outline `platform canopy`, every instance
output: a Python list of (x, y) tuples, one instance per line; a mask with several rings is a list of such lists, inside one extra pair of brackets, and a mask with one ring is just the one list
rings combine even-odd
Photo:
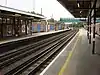
[(27, 18), (33, 18), (34, 17), (36, 19), (45, 19), (47, 17), (35, 14), (25, 11), (13, 8), (0, 5), (0, 14), (6, 15), (4, 14), (11, 16), (16, 16), (17, 13), (17, 16), (24, 16), (22, 15), (27, 16)]
[[(88, 15), (90, 11), (91, 10), (93, 9), (90, 9), (94, 7), (93, 6), (96, 0), (61, 0), (57, 0), (60, 4), (64, 6), (74, 17), (79, 18), (86, 18)], [(97, 14), (98, 18), (100, 15), (100, 3), (96, 2), (99, 4), (99, 6), (97, 6), (98, 8), (97, 7), (98, 11), (97, 9)], [(98, 1), (100, 0), (97, 0)], [(90, 6), (91, 4), (91, 7)]]

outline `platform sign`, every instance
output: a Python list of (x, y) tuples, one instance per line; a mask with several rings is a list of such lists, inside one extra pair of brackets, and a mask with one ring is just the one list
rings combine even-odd
[(12, 36), (12, 25), (7, 25), (7, 36)]
[(60, 22), (68, 23), (72, 23), (81, 22), (80, 19), (72, 18), (60, 18)]
[(38, 23), (37, 28), (38, 32), (42, 31), (41, 30), (41, 25), (39, 24)]
[(52, 25), (50, 25), (50, 30), (54, 30), (54, 26)]
[(25, 32), (25, 25), (22, 25), (22, 32)]
[(34, 23), (32, 26), (32, 31), (34, 31)]
[(31, 26), (33, 27), (33, 32), (37, 32), (37, 23), (35, 23)]
[(62, 28), (61, 24), (59, 24), (59, 30), (63, 29)]

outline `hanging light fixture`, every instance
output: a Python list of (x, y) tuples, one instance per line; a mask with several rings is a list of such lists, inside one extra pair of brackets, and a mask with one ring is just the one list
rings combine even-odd
[(79, 9), (80, 6), (80, 5), (81, 4), (77, 3)]
[(82, 11), (79, 12), (82, 13)]

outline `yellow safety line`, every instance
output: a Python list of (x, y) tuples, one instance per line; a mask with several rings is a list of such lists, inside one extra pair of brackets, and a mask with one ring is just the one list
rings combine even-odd
[(72, 55), (75, 48), (78, 41), (79, 35), (78, 36), (78, 37), (71, 51), (69, 52), (68, 57), (63, 66), (58, 74), (59, 75), (63, 75), (63, 73), (65, 69), (68, 65), (70, 59)]

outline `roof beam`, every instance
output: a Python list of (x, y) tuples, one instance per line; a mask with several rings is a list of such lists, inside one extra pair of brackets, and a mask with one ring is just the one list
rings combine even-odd
[[(84, 9), (82, 10), (87, 9), (94, 9), (92, 8), (87, 8), (89, 7), (81, 8), (77, 8), (73, 7), (75, 8), (69, 8), (72, 9)], [(98, 9), (100, 8), (95, 8)]]

